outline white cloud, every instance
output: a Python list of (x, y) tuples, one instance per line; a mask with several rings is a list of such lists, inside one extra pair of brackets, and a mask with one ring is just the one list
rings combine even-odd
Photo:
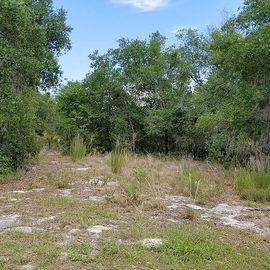
[(168, 5), (170, 0), (109, 0), (113, 3), (128, 5), (130, 5), (142, 11), (152, 11), (157, 9), (158, 8), (163, 7)]

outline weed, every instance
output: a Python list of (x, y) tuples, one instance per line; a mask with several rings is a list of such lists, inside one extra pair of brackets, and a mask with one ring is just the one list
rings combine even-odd
[(14, 172), (12, 172), (10, 173), (5, 175), (1, 175), (1, 172), (0, 175), (0, 184), (5, 184), (18, 181), (22, 176), (23, 176), (24, 172), (23, 170), (18, 170)]
[(105, 243), (102, 251), (108, 255), (114, 255), (118, 254), (120, 249), (119, 244), (110, 242), (106, 242), (108, 243)]
[(76, 136), (71, 144), (70, 151), (70, 155), (73, 162), (80, 160), (84, 157), (85, 157), (86, 153), (86, 147), (84, 143), (82, 137), (81, 139), (80, 135), (76, 135)]
[(198, 218), (198, 212), (194, 209), (188, 207), (188, 208), (185, 209), (185, 211), (184, 218), (188, 220), (197, 220)]
[(149, 196), (147, 196), (146, 200), (143, 201), (143, 210), (146, 211), (164, 210), (166, 210), (166, 202), (165, 204), (164, 200), (156, 198), (149, 198)]
[(130, 205), (138, 205), (140, 202), (140, 194), (139, 196), (140, 184), (136, 181), (128, 181), (124, 179), (122, 179), (119, 181), (122, 192), (124, 199), (125, 204)]
[(140, 165), (139, 165), (135, 167), (134, 166), (132, 173), (132, 174), (135, 178), (137, 181), (141, 182), (145, 182), (147, 180), (148, 176), (148, 172), (146, 168)]
[(67, 189), (71, 188), (71, 185), (69, 181), (65, 179), (60, 179), (55, 182), (56, 188), (61, 189)]
[(189, 163), (184, 163), (179, 171), (177, 175), (172, 178), (171, 183), (173, 187), (174, 192), (181, 193), (203, 204), (216, 198), (220, 197), (222, 193), (222, 185), (225, 181), (223, 177), (221, 182), (219, 175), (212, 176), (199, 168), (194, 166)]
[(73, 243), (69, 245), (67, 249), (68, 251), (68, 257), (71, 261), (75, 262), (79, 262), (86, 263), (93, 261), (93, 258), (90, 256), (91, 254), (92, 249), (89, 243), (89, 242), (84, 241), (84, 242), (77, 243)]

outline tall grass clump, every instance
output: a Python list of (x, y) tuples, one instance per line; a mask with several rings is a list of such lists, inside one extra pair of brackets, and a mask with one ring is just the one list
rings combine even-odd
[(140, 183), (137, 181), (132, 181), (124, 179), (120, 179), (119, 183), (122, 190), (122, 193), (125, 205), (139, 205), (140, 203)]
[(173, 193), (188, 196), (195, 201), (201, 204), (205, 204), (214, 201), (222, 196), (223, 192), (223, 185), (219, 175), (213, 174), (210, 173), (203, 168), (201, 168), (192, 161), (186, 160), (182, 160), (181, 165), (177, 174), (171, 179), (170, 183), (173, 188)]
[(125, 163), (127, 162), (128, 156), (127, 152), (120, 148), (117, 148), (111, 152), (110, 155), (109, 161), (111, 168), (112, 172), (115, 173), (120, 173)]
[(242, 199), (251, 200), (251, 201), (260, 202), (270, 202), (270, 172), (256, 171), (241, 170), (236, 176), (236, 182), (235, 180), (236, 187)]
[(76, 135), (71, 144), (70, 149), (70, 155), (73, 162), (80, 160), (84, 157), (85, 157), (86, 153), (86, 144), (85, 146), (83, 139), (79, 136), (81, 135)]

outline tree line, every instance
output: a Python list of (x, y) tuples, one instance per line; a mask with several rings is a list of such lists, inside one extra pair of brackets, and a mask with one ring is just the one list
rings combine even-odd
[[(49, 139), (58, 138), (61, 149), (67, 153), (74, 138), (79, 134), (83, 139), (88, 152), (95, 150), (106, 152), (120, 146), (135, 152), (147, 153), (152, 152), (170, 153), (214, 160), (227, 164), (240, 165), (247, 165), (251, 159), (267, 162), (270, 150), (270, 2), (266, 0), (246, 0), (236, 15), (232, 16), (220, 27), (211, 27), (207, 34), (191, 29), (182, 29), (177, 32), (175, 45), (168, 46), (165, 37), (158, 32), (151, 34), (147, 40), (122, 38), (118, 42), (118, 46), (102, 54), (97, 51), (89, 55), (91, 69), (82, 82), (70, 82), (58, 88), (56, 97), (37, 93), (38, 89), (55, 86), (59, 77), (59, 67), (56, 60), (61, 51), (70, 49), (68, 34), (72, 29), (65, 24), (65, 12), (61, 10), (57, 12), (53, 10), (51, 1), (23, 1), (18, 4), (14, 1), (1, 0), (0, 21), (1, 30), (0, 34), (2, 67), (1, 71), (1, 101), (0, 128), (0, 165), (20, 156), (19, 151), (25, 151), (18, 166), (24, 163), (25, 157), (37, 153), (34, 143), (37, 136), (46, 134)], [(15, 29), (11, 26), (15, 19), (21, 21), (24, 17), (18, 17), (16, 9), (20, 10), (25, 17), (25, 21), (16, 23)], [(23, 32), (24, 27), (28, 27), (27, 22), (33, 31)], [(36, 20), (36, 25), (27, 21)], [(12, 117), (13, 124), (8, 126)], [(41, 17), (42, 10), (47, 10)], [(9, 24), (5, 16), (10, 18)], [(40, 4), (44, 8), (37, 8)]]

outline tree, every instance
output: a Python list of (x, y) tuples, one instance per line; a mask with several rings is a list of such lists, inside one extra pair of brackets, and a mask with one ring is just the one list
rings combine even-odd
[(9, 166), (13, 169), (20, 167), (32, 156), (37, 153), (37, 140), (35, 134), (37, 128), (36, 123), (37, 97), (36, 92), (40, 89), (48, 90), (50, 88), (57, 86), (61, 73), (57, 58), (62, 52), (70, 49), (69, 35), (71, 28), (65, 24), (66, 15), (63, 9), (56, 11), (53, 8), (53, 4), (52, 0), (24, 0), (20, 1), (10, 0), (0, 0), (0, 93), (1, 97), (0, 102), (1, 112), (0, 117), (1, 121), (0, 144), (0, 160), (8, 160), (8, 162), (0, 163), (0, 167)]
[(261, 0), (249, 0), (244, 2), (244, 5), (239, 14), (228, 20), (222, 28), (212, 31), (211, 35), (210, 50), (211, 62), (214, 67), (213, 72), (209, 78), (207, 83), (201, 87), (198, 100), (204, 106), (202, 113), (197, 122), (197, 127), (202, 130), (208, 133), (208, 147), (214, 158), (216, 153), (223, 160), (228, 160), (235, 159), (239, 162), (246, 162), (251, 154), (251, 149), (256, 145), (258, 151), (262, 153), (269, 154), (270, 144), (269, 131), (270, 99), (269, 101), (270, 71), (269, 63), (270, 57), (270, 47), (269, 43), (270, 35), (270, 26), (269, 22), (270, 14), (270, 8), (269, 1)]

